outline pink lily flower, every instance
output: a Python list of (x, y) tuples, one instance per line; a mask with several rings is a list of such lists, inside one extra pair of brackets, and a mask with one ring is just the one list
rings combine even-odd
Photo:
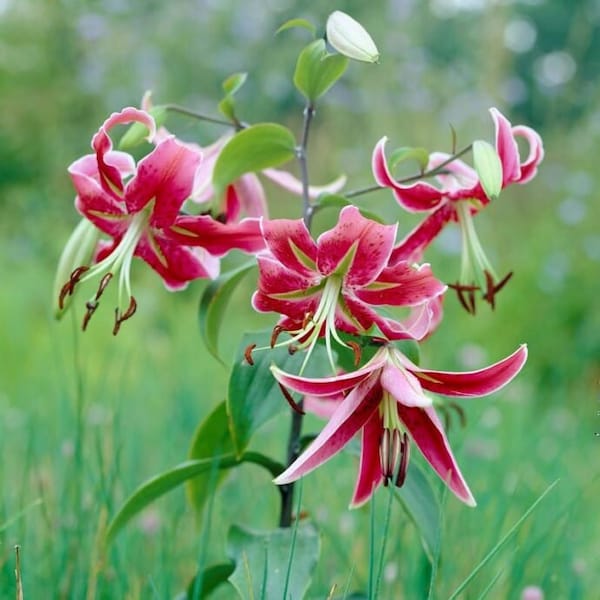
[(196, 173), (202, 159), (200, 154), (189, 149), (172, 136), (165, 137), (152, 151), (137, 164), (129, 154), (113, 150), (109, 132), (114, 125), (138, 122), (148, 127), (150, 139), (155, 135), (155, 122), (148, 113), (134, 108), (127, 108), (109, 117), (91, 140), (95, 153), (82, 157), (68, 168), (77, 193), (75, 205), (79, 212), (112, 240), (99, 245), (95, 264), (91, 267), (85, 265), (75, 269), (60, 291), (59, 304), (61, 310), (67, 297), (72, 295), (77, 283), (96, 277), (101, 280), (94, 296), (87, 302), (83, 325), (84, 330), (98, 305), (98, 301), (115, 273), (119, 273), (119, 291), (113, 333), (117, 333), (122, 322), (134, 315), (137, 304), (131, 291), (130, 270), (133, 256), (141, 258), (158, 273), (169, 290), (181, 290), (194, 278), (218, 276), (219, 269), (218, 258), (232, 248), (239, 248), (248, 252), (258, 252), (264, 247), (258, 219), (248, 219), (238, 224), (222, 224), (207, 216), (188, 216), (179, 214), (181, 207), (191, 193)]
[[(518, 374), (527, 359), (527, 348), (523, 344), (511, 356), (481, 370), (459, 373), (422, 369), (413, 363), (393, 345), (384, 345), (365, 366), (353, 372), (320, 379), (314, 379), (288, 374), (273, 365), (270, 369), (280, 385), (313, 397), (306, 408), (314, 407), (318, 413), (329, 416), (329, 421), (308, 448), (274, 482), (279, 485), (290, 483), (315, 469), (343, 449), (356, 433), (361, 432), (361, 454), (359, 471), (350, 507), (357, 507), (369, 500), (377, 487), (382, 483), (387, 486), (390, 482), (399, 487), (404, 483), (408, 465), (411, 442), (415, 444), (426, 460), (454, 494), (469, 506), (475, 506), (475, 500), (455, 460), (441, 422), (434, 407), (434, 402), (424, 391), (459, 398), (468, 398), (487, 395), (500, 389)], [(331, 408), (325, 406), (329, 401)]]
[[(447, 289), (432, 273), (429, 265), (414, 266), (406, 261), (399, 261), (393, 266), (388, 266), (396, 234), (397, 225), (384, 225), (364, 218), (355, 206), (347, 206), (342, 209), (337, 225), (314, 241), (302, 220), (262, 220), (261, 225), (265, 242), (269, 252), (258, 256), (259, 272), (258, 290), (253, 294), (252, 305), (258, 312), (278, 312), (283, 316), (274, 331), (273, 342), (281, 331), (289, 331), (293, 338), (278, 345), (296, 344), (295, 349), (310, 348), (307, 359), (318, 338), (324, 335), (332, 368), (334, 363), (331, 355), (331, 336), (341, 345), (347, 345), (339, 338), (338, 330), (353, 334), (363, 334), (376, 325), (387, 339), (420, 339), (428, 333), (435, 312), (428, 304)], [(372, 306), (412, 306), (412, 313), (404, 320), (397, 320), (379, 315)]]
[[(495, 296), (510, 278), (511, 274), (499, 281), (481, 246), (471, 218), (490, 202), (474, 169), (457, 159), (444, 166), (445, 173), (436, 176), (439, 187), (423, 181), (410, 185), (404, 185), (397, 182), (389, 170), (385, 155), (385, 136), (377, 144), (373, 152), (372, 167), (376, 181), (380, 186), (391, 188), (396, 199), (402, 207), (411, 212), (429, 211), (428, 215), (394, 250), (390, 262), (412, 258), (421, 254), (448, 222), (458, 222), (463, 236), (463, 250), (460, 283), (450, 286), (457, 290), (461, 303), (471, 313), (475, 313), (475, 291), (482, 290), (484, 299), (494, 308)], [(523, 125), (513, 126), (496, 108), (491, 108), (490, 112), (495, 125), (495, 145), (502, 167), (502, 188), (514, 183), (522, 184), (531, 180), (537, 174), (537, 168), (544, 156), (542, 141), (538, 133)], [(431, 154), (427, 170), (435, 169), (452, 157), (440, 152)], [(516, 140), (517, 136), (524, 138), (530, 147), (527, 156), (522, 162)]]

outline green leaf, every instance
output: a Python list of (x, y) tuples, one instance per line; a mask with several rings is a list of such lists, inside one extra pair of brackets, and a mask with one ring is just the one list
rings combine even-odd
[(215, 165), (213, 173), (213, 184), (217, 193), (222, 193), (225, 187), (247, 172), (259, 171), (269, 167), (275, 167), (295, 157), (296, 140), (292, 132), (288, 129), (278, 124), (270, 123), (261, 123), (249, 127), (239, 132), (229, 140), (220, 153)]
[[(233, 367), (228, 386), (227, 409), (235, 451), (239, 454), (245, 450), (257, 429), (288, 406), (277, 382), (268, 368), (273, 364), (290, 373), (298, 373), (305, 358), (303, 351), (290, 356), (287, 347), (270, 349), (271, 331), (244, 333)], [(304, 376), (313, 377), (331, 375), (327, 353), (324, 347), (316, 346), (304, 372)], [(261, 349), (252, 353), (254, 365), (249, 365), (245, 359), (245, 350), (254, 343)]]
[(224, 361), (220, 358), (218, 351), (218, 343), (220, 328), (227, 311), (228, 304), (235, 289), (247, 273), (257, 266), (254, 260), (222, 275), (207, 286), (202, 295), (199, 307), (199, 319), (201, 335), (207, 348), (213, 357), (224, 365)]
[[(147, 127), (141, 123), (136, 122), (132, 124), (121, 138), (118, 144), (119, 149), (124, 150), (132, 148), (147, 140), (148, 132), (149, 134)], [(147, 112), (154, 118), (157, 128), (161, 126), (166, 122), (167, 116), (167, 110), (166, 106), (158, 105), (153, 107)]]
[(285, 22), (279, 27), (275, 33), (276, 35), (286, 30), (294, 28), (303, 28), (311, 32), (314, 38), (316, 34), (316, 27), (309, 21), (305, 19), (301, 18), (295, 18), (289, 20)]
[[(316, 206), (320, 209), (325, 208), (341, 208), (353, 204), (351, 201), (341, 194), (334, 194), (324, 193), (318, 197)], [(380, 216), (373, 212), (360, 206), (356, 206), (364, 217), (375, 221), (379, 223), (384, 223), (383, 219)]]
[(408, 471), (404, 485), (396, 493), (396, 497), (401, 503), (407, 514), (414, 524), (421, 538), (423, 548), (430, 562), (433, 560), (440, 535), (440, 513), (439, 500), (428, 478), (420, 467), (412, 460), (409, 464)]
[(247, 452), (238, 457), (232, 454), (226, 454), (198, 460), (188, 460), (148, 480), (137, 488), (125, 502), (113, 518), (107, 529), (106, 538), (107, 542), (111, 542), (119, 531), (136, 515), (155, 500), (189, 480), (214, 469), (228, 469), (244, 463), (251, 463), (264, 467), (273, 478), (280, 474), (284, 469), (283, 465), (257, 452)]
[(410, 160), (415, 160), (418, 164), (421, 171), (425, 170), (429, 161), (429, 153), (425, 148), (419, 147), (400, 147), (392, 152), (389, 157), (388, 162), (390, 169), (392, 169), (402, 162)]
[(285, 580), (292, 541), (294, 534), (294, 560), (287, 588), (287, 597), (296, 600), (303, 598), (308, 588), (312, 574), (317, 563), (320, 550), (320, 541), (316, 529), (310, 523), (302, 523), (295, 531), (291, 528), (268, 531), (255, 531), (234, 525), (230, 528), (227, 541), (227, 554), (235, 563), (235, 569), (229, 579), (243, 600), (282, 598), (286, 584)]
[(297, 88), (309, 101), (313, 102), (327, 91), (344, 73), (348, 65), (348, 59), (340, 54), (328, 54), (323, 39), (318, 39), (304, 48), (298, 58), (294, 75), (294, 83)]
[(185, 598), (187, 600), (201, 600), (206, 598), (219, 586), (227, 581), (234, 571), (236, 565), (232, 562), (211, 565), (205, 569), (199, 574), (194, 577), (188, 586)]
[(501, 161), (495, 148), (487, 142), (481, 140), (477, 140), (472, 144), (473, 158), (474, 166), (485, 193), (490, 200), (495, 199), (500, 193), (502, 188), (503, 174), (503, 169)]
[[(233, 445), (229, 429), (225, 402), (223, 401), (200, 423), (194, 434), (188, 456), (189, 460), (199, 460), (212, 458), (221, 455), (233, 453)], [(187, 498), (199, 516), (207, 500), (226, 476), (226, 471), (222, 469), (216, 474), (208, 470), (189, 480), (186, 485)]]

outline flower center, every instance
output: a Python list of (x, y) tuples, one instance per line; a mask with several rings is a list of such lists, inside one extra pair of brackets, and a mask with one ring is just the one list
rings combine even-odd
[(410, 457), (410, 447), (408, 435), (404, 429), (398, 416), (396, 401), (388, 392), (384, 392), (379, 409), (383, 424), (383, 428), (379, 445), (380, 467), (385, 487), (391, 480), (396, 487), (401, 487), (405, 481)]
[(511, 271), (503, 279), (499, 280), (484, 251), (475, 229), (471, 212), (471, 200), (461, 200), (456, 203), (456, 212), (462, 235), (462, 250), (460, 279), (458, 283), (448, 285), (457, 292), (459, 300), (464, 308), (473, 315), (476, 311), (475, 300), (475, 294), (478, 290), (483, 292), (483, 298), (493, 309), (495, 305), (495, 296), (504, 286), (512, 275)]
[(148, 228), (151, 211), (148, 208), (133, 215), (128, 228), (117, 246), (102, 260), (90, 268), (86, 266), (79, 267), (73, 271), (68, 282), (62, 287), (59, 298), (59, 307), (63, 305), (67, 296), (72, 295), (77, 284), (100, 276), (100, 283), (94, 295), (86, 303), (86, 312), (83, 319), (82, 329), (85, 330), (92, 316), (98, 307), (100, 298), (114, 275), (118, 273), (119, 279), (117, 306), (115, 310), (115, 323), (113, 329), (114, 336), (118, 333), (121, 323), (133, 316), (137, 307), (136, 301), (131, 292), (130, 274), (131, 264), (135, 250), (144, 233)]

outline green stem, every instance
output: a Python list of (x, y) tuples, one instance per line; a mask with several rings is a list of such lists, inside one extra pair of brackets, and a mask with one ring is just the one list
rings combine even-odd
[(174, 104), (168, 104), (164, 106), (167, 110), (181, 114), (200, 120), (229, 127), (233, 127), (237, 130), (243, 129), (247, 127), (247, 124), (239, 122), (237, 123), (232, 122), (222, 119), (208, 116), (182, 106)]
[[(305, 107), (301, 142), (296, 151), (301, 173), (303, 208), (303, 218), (306, 228), (310, 230), (314, 209), (310, 201), (308, 168), (307, 163), (307, 149), (310, 126), (315, 112), (315, 106), (309, 101)], [(287, 447), (287, 466), (291, 465), (299, 456), (301, 449), (300, 441), (303, 421), (303, 413), (293, 410)], [(292, 522), (294, 487), (292, 483), (281, 486), (281, 498), (280, 527), (290, 527)], [(302, 410), (304, 400), (300, 400), (297, 405)]]
[[(470, 144), (454, 154), (434, 168), (424, 172), (397, 180), (397, 184), (403, 184), (410, 183), (435, 176), (441, 174), (446, 174), (445, 167), (464, 155), (472, 149), (472, 144)], [(378, 185), (374, 185), (356, 190), (350, 191), (344, 194), (347, 199), (352, 198), (379, 190), (386, 189)]]

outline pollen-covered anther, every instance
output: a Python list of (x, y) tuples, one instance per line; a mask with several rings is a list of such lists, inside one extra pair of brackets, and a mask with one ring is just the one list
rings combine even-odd
[(306, 413), (301, 406), (297, 403), (295, 401), (289, 391), (280, 383), (278, 383), (280, 389), (282, 393), (292, 409), (302, 415)]
[(362, 355), (362, 351), (360, 346), (357, 342), (351, 341), (347, 341), (346, 344), (353, 350), (354, 356), (354, 366), (359, 366)]
[(89, 267), (85, 266), (80, 266), (73, 271), (70, 276), (68, 281), (63, 285), (59, 294), (59, 298), (58, 300), (60, 309), (63, 310), (65, 298), (72, 295), (74, 291), (76, 285), (81, 279), (85, 272), (89, 271)]
[(246, 361), (250, 366), (254, 366), (254, 361), (252, 356), (252, 352), (256, 347), (257, 343), (253, 343), (249, 345), (245, 349), (244, 353), (244, 357)]
[(118, 308), (115, 309), (115, 323), (113, 327), (113, 335), (117, 335), (120, 329), (121, 323), (122, 323), (130, 318), (135, 314), (137, 307), (137, 303), (134, 297), (131, 295), (129, 305), (127, 309), (124, 313), (120, 313)]
[(114, 275), (110, 272), (104, 275), (101, 279), (95, 296), (95, 300), (99, 300), (106, 288), (110, 282), (113, 276)]
[(86, 302), (85, 307), (86, 305), (86, 312), (84, 315), (82, 323), (82, 330), (85, 331), (92, 316), (100, 304), (96, 300), (91, 300)]
[(494, 277), (487, 269), (484, 273), (486, 281), (486, 290), (483, 296), (484, 300), (489, 303), (493, 310), (495, 307), (495, 297), (502, 289), (510, 279), (514, 273), (512, 271), (510, 272), (496, 284), (494, 282)]
[(479, 286), (471, 285), (465, 285), (458, 283), (454, 284), (448, 284), (448, 287), (456, 291), (459, 301), (465, 310), (469, 313), (475, 315), (476, 311), (475, 298), (475, 292), (481, 289)]
[(390, 429), (386, 427), (383, 431), (380, 443), (380, 462), (381, 472), (384, 479), (384, 485), (387, 486), (390, 480), (394, 480), (394, 476), (398, 465), (401, 449), (401, 439), (400, 432), (397, 428)]
[(279, 336), (284, 329), (281, 325), (276, 325), (273, 329), (270, 340), (270, 348), (274, 348), (275, 345)]
[(311, 321), (312, 321), (314, 314), (313, 312), (307, 312), (304, 317), (302, 324), (302, 330), (306, 330)]
[(400, 450), (400, 462), (397, 473), (395, 481), (395, 487), (402, 487), (405, 481), (408, 469), (409, 462), (410, 456), (410, 444), (409, 437), (405, 431), (402, 435)]

